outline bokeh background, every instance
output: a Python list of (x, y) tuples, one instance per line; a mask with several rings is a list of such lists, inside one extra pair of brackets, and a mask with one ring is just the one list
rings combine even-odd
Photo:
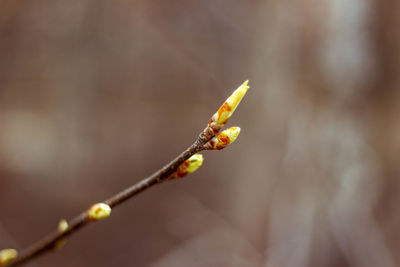
[(61, 251), (44, 256), (26, 265), (33, 266), (146, 266), (155, 267), (178, 266), (353, 267), (400, 266), (400, 162), (400, 0), (197, 1), (179, 0), (164, 1), (92, 0), (0, 0), (0, 248), (24, 248), (55, 228), (60, 218), (71, 218), (95, 202), (103, 200), (154, 172), (190, 145), (225, 98), (246, 79), (250, 80), (251, 89), (230, 121), (229, 126), (239, 125), (243, 130), (236, 143), (225, 150), (206, 152), (204, 166), (186, 179), (157, 186), (113, 210), (111, 218), (89, 226), (71, 238)]

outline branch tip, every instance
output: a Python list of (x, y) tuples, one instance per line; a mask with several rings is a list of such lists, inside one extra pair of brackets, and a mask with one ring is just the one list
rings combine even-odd
[(218, 133), (228, 121), (239, 104), (241, 100), (242, 100), (246, 93), (250, 88), (248, 85), (249, 80), (247, 80), (242, 84), (232, 93), (218, 110), (212, 117), (208, 125), (213, 131), (215, 136)]

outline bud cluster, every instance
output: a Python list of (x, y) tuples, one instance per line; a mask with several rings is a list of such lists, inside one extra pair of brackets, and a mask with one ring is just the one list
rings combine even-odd
[(232, 93), (213, 116), (211, 118), (206, 129), (204, 130), (203, 135), (213, 137), (209, 142), (204, 145), (204, 148), (210, 150), (214, 149), (219, 150), (224, 148), (235, 141), (240, 131), (240, 127), (232, 127), (218, 134), (228, 121), (237, 107), (244, 96), (249, 89), (248, 80), (247, 80)]

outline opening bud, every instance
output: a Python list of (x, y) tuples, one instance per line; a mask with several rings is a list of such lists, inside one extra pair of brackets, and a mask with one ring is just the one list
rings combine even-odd
[(9, 262), (14, 259), (18, 256), (18, 251), (14, 249), (5, 249), (0, 251), (0, 266), (4, 266)]
[(240, 127), (232, 127), (223, 131), (217, 136), (212, 138), (209, 142), (204, 145), (204, 149), (212, 150), (217, 149), (215, 150), (220, 150), (233, 143), (237, 138), (240, 132)]
[(104, 203), (97, 203), (93, 205), (92, 205), (88, 211), (88, 213), (87, 215), (89, 219), (94, 220), (100, 220), (109, 216), (110, 216), (111, 212), (111, 207), (108, 205)]
[(214, 131), (214, 134), (218, 133), (227, 122), (250, 87), (248, 85), (248, 80), (247, 80), (233, 92), (231, 96), (227, 98), (227, 99), (224, 103), (212, 117), (209, 123), (209, 127)]

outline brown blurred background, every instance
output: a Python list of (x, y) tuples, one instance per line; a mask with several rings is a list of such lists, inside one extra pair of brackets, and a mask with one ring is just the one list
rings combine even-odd
[(111, 218), (88, 227), (72, 237), (62, 250), (31, 262), (28, 266), (148, 266), (155, 267), (178, 266), (353, 267), (400, 266), (400, 218), (398, 204), (400, 200), (400, 89), (400, 0), (196, 1), (179, 0), (165, 1), (42, 0), (32, 1), (0, 0), (0, 248), (24, 248), (53, 229), (61, 218), (71, 218), (94, 202), (100, 201), (152, 173), (190, 145), (225, 98), (244, 80), (249, 79), (252, 88), (229, 123), (243, 128), (237, 143), (221, 152), (206, 152), (204, 166), (186, 179), (157, 186), (114, 210)]

